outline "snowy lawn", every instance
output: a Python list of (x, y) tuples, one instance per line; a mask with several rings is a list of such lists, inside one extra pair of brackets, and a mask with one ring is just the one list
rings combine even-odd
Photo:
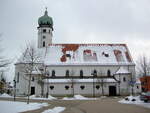
[(27, 111), (32, 110), (39, 109), (43, 107), (48, 106), (48, 104), (46, 103), (32, 103), (28, 104), (25, 102), (20, 102), (6, 101), (0, 101), (0, 112), (3, 113), (15, 113)]
[(96, 100), (96, 98), (88, 98), (81, 95), (73, 95), (75, 96), (71, 98), (67, 97), (65, 97), (61, 100)]
[(140, 106), (147, 107), (145, 108), (150, 108), (150, 103), (146, 103), (140, 100), (139, 96), (130, 96), (126, 97), (126, 98), (119, 101), (119, 103), (128, 104), (134, 104)]
[(43, 112), (41, 113), (59, 113), (65, 110), (65, 107), (54, 107), (56, 108), (46, 110)]

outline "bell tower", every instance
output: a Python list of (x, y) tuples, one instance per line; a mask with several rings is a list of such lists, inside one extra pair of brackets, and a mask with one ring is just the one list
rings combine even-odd
[(48, 12), (46, 7), (46, 9), (44, 15), (39, 18), (38, 21), (38, 25), (40, 25), (36, 28), (38, 28), (38, 48), (46, 47), (50, 44), (52, 44), (52, 39), (53, 33), (52, 35), (53, 27), (53, 22), (52, 18), (48, 16)]

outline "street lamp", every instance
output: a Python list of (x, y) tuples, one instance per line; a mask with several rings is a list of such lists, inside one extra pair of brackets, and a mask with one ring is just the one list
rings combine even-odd
[(93, 75), (93, 97), (95, 97), (95, 84), (94, 79), (96, 75), (97, 77), (97, 74), (95, 70), (93, 70), (95, 71), (90, 74)]
[(16, 80), (15, 79), (13, 80), (14, 84), (14, 102), (16, 99)]
[(44, 87), (44, 83), (42, 82), (44, 74), (44, 70), (43, 67), (39, 67), (40, 73), (41, 71), (41, 76), (39, 80), (40, 80), (41, 90), (41, 97), (43, 97)]
[(119, 97), (121, 95), (120, 86), (121, 82), (120, 73), (119, 74), (119, 79), (118, 84), (119, 82), (118, 88), (119, 86)]
[(48, 98), (49, 92), (49, 88), (48, 81), (49, 75), (49, 71), (46, 72), (47, 78), (47, 89), (46, 98)]

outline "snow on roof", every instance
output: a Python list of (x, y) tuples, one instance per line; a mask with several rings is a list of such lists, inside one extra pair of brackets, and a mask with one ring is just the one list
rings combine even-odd
[(115, 74), (115, 75), (122, 74), (130, 74), (132, 72), (129, 72), (126, 68), (122, 67), (120, 67)]
[(90, 64), (95, 64), (95, 65), (99, 64), (103, 65), (104, 64), (120, 64), (133, 64), (132, 59), (130, 55), (126, 45), (124, 44), (50, 44), (48, 48), (47, 47), (47, 52), (45, 57), (44, 62), (46, 65), (62, 65), (75, 64), (73, 65), (83, 64), (87, 65)]
[(38, 49), (42, 56), (42, 61), (47, 65), (134, 65), (132, 58), (126, 45), (124, 44), (50, 44), (49, 47), (45, 48), (40, 48)]
[(93, 81), (96, 82), (102, 82), (102, 81), (103, 80), (103, 82), (111, 83), (116, 83), (117, 81), (115, 79), (111, 78), (106, 78), (102, 79), (93, 79), (95, 80), (91, 79), (72, 79), (74, 80), (70, 79), (45, 79), (44, 82), (48, 83), (46, 82), (51, 83), (70, 83), (74, 82), (85, 83), (92, 83)]

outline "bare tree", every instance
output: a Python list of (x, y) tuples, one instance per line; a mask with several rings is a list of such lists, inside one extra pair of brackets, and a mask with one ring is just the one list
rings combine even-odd
[[(98, 82), (101, 86), (101, 95), (104, 96), (104, 82), (103, 78), (99, 78), (101, 79), (97, 79)], [(100, 76), (104, 76), (104, 74), (101, 70), (99, 73)]]
[(20, 62), (22, 65), (22, 71), (24, 72), (26, 79), (27, 77), (28, 83), (28, 95), (27, 95), (28, 97), (27, 104), (29, 104), (30, 88), (31, 86), (31, 79), (33, 71), (34, 71), (38, 70), (38, 66), (41, 62), (41, 58), (42, 58), (39, 52), (35, 46), (33, 45), (35, 44), (29, 43), (25, 49), (22, 54), (22, 56), (20, 60)]
[(150, 62), (148, 58), (144, 55), (143, 55), (139, 57), (136, 63), (136, 68), (138, 75), (143, 76), (147, 76), (150, 72)]
[(73, 70), (72, 70), (70, 74), (72, 78), (71, 79), (71, 84), (72, 92), (72, 96), (74, 96), (74, 85), (76, 81), (76, 79), (75, 81), (73, 77), (75, 73)]
[(40, 85), (41, 89), (41, 97), (45, 96), (44, 95), (44, 83), (43, 79), (45, 78), (44, 75), (45, 77), (45, 72), (44, 67), (46, 66), (42, 65), (42, 67), (39, 67), (40, 74), (38, 78), (38, 84)]
[(3, 49), (1, 44), (2, 40), (1, 36), (2, 38), (2, 34), (0, 34), (0, 71), (2, 69), (3, 72), (5, 68), (8, 67), (11, 62), (11, 61), (5, 58), (4, 57), (2, 54), (4, 49)]

